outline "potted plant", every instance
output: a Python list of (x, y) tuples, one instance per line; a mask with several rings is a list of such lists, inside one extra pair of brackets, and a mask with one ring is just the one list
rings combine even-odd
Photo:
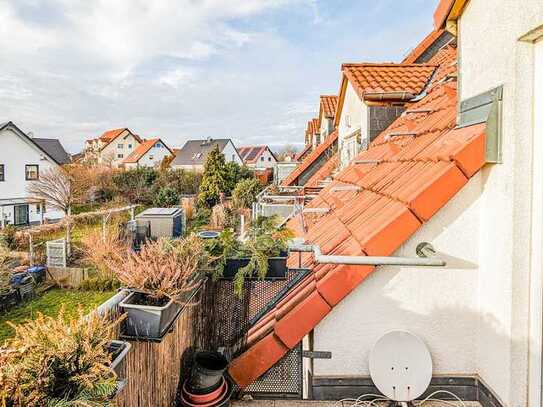
[(212, 260), (214, 278), (234, 279), (236, 293), (241, 294), (244, 281), (248, 279), (282, 279), (286, 277), (287, 268), (286, 264), (288, 253), (288, 242), (292, 239), (293, 235), (289, 229), (279, 226), (277, 217), (260, 217), (250, 226), (247, 239), (243, 241), (239, 240), (231, 229), (227, 229), (221, 232), (218, 238), (208, 240), (206, 246)]
[[(62, 309), (57, 317), (46, 317), (41, 314), (34, 320), (18, 326), (11, 325), (15, 330), (15, 336), (0, 349), (0, 405), (34, 407), (48, 406), (52, 407), (84, 405), (101, 406), (114, 406), (112, 399), (118, 391), (119, 383), (112, 363), (113, 357), (110, 346), (110, 342), (114, 329), (114, 323), (108, 318), (92, 314), (84, 317), (82, 310), (79, 311), (79, 317), (68, 321)], [(125, 356), (130, 345), (126, 344), (121, 352), (116, 354), (115, 363), (119, 363), (119, 358)]]
[(161, 339), (179, 315), (181, 308), (190, 301), (191, 297), (199, 287), (202, 281), (201, 269), (206, 260), (202, 240), (195, 236), (174, 240), (160, 239), (154, 242), (149, 240), (138, 253), (128, 249), (114, 255), (107, 261), (111, 269), (124, 286), (133, 291), (119, 304), (128, 314), (124, 329), (125, 335), (151, 339)]

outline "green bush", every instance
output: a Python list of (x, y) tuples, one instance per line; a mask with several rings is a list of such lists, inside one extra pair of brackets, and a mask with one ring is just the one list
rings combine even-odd
[(202, 178), (202, 174), (197, 172), (180, 169), (171, 169), (169, 170), (160, 171), (157, 179), (154, 184), (155, 194), (162, 188), (167, 187), (175, 190), (179, 196), (184, 195), (194, 195), (198, 193), (199, 188)]
[(159, 207), (167, 207), (179, 205), (179, 201), (180, 199), (178, 194), (176, 190), (170, 187), (162, 187), (158, 192), (154, 198), (153, 204)]
[(254, 174), (252, 170), (245, 166), (241, 166), (234, 162), (229, 162), (225, 165), (227, 184), (226, 190), (224, 191), (227, 195), (231, 195), (237, 184), (241, 181), (247, 179), (254, 179)]
[(251, 208), (253, 202), (255, 202), (257, 196), (262, 190), (262, 186), (260, 182), (255, 178), (251, 178), (240, 181), (236, 186), (232, 194), (233, 202), (234, 207), (239, 208)]
[(115, 190), (115, 194), (127, 199), (130, 203), (151, 204), (153, 195), (152, 191), (153, 185), (159, 175), (156, 169), (145, 167), (123, 171), (114, 174), (112, 179)]
[(197, 231), (204, 226), (209, 224), (212, 213), (212, 210), (208, 208), (204, 207), (199, 207), (196, 212), (191, 222), (190, 227), (192, 231)]

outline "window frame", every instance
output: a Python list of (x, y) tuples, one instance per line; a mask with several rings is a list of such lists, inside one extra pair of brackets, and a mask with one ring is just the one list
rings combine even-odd
[[(25, 180), (28, 181), (34, 181), (39, 180), (39, 165), (37, 164), (25, 164)], [(29, 178), (28, 173), (29, 167), (35, 167), (36, 169), (36, 178)]]

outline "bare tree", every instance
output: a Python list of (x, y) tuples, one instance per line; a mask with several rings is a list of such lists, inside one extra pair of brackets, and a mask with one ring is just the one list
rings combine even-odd
[(43, 170), (39, 173), (39, 180), (31, 181), (27, 187), (27, 191), (31, 197), (44, 201), (49, 206), (56, 209), (61, 210), (67, 215), (71, 215), (71, 209), (74, 199), (74, 195), (72, 189), (72, 184), (70, 175), (62, 169), (57, 168)]

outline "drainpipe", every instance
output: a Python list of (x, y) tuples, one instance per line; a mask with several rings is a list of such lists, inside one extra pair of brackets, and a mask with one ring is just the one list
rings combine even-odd
[(364, 93), (364, 100), (373, 101), (381, 101), (385, 100), (390, 101), (410, 101), (417, 96), (413, 94), (408, 92), (376, 92), (372, 93)]
[(314, 253), (315, 262), (319, 264), (332, 264), (355, 265), (368, 265), (377, 266), (381, 265), (402, 266), (442, 267), (446, 266), (446, 262), (441, 259), (433, 257), (435, 251), (430, 243), (420, 243), (417, 248), (417, 255), (420, 257), (409, 258), (411, 257), (398, 257), (388, 256), (384, 257), (374, 256), (351, 256), (329, 255), (322, 255), (319, 245), (294, 245), (290, 247), (290, 252), (310, 252)]

